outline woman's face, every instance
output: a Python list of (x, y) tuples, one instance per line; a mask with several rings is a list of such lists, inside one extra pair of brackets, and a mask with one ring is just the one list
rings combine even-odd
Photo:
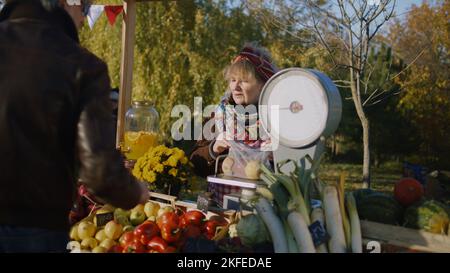
[(235, 103), (239, 105), (248, 105), (252, 104), (257, 105), (261, 91), (264, 84), (259, 81), (253, 76), (243, 77), (235, 75), (231, 75), (229, 82), (229, 87), (232, 92), (232, 97)]

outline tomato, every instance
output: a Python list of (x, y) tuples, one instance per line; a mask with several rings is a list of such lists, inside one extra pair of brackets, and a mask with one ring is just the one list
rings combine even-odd
[(145, 247), (142, 243), (135, 241), (126, 245), (123, 249), (122, 253), (144, 253), (146, 252), (146, 248)]
[(123, 249), (124, 248), (119, 245), (115, 245), (113, 246), (110, 248), (109, 248), (107, 252), (110, 253), (122, 253)]
[(160, 253), (175, 253), (177, 251), (175, 247), (171, 246), (168, 246), (165, 250)]
[(175, 225), (172, 223), (167, 223), (161, 226), (161, 236), (166, 242), (171, 243), (177, 242), (180, 238), (182, 233), (179, 227)]
[(182, 216), (184, 217), (187, 224), (189, 224), (197, 226), (201, 226), (206, 217), (201, 211), (196, 210), (192, 210), (187, 212)]
[(134, 241), (135, 237), (134, 233), (132, 231), (128, 231), (123, 233), (119, 240), (119, 243), (121, 247), (125, 247), (128, 244)]
[(179, 217), (179, 226), (182, 228), (186, 227), (188, 224), (188, 222), (184, 216), (185, 215), (183, 215)]
[(194, 225), (187, 225), (183, 230), (183, 237), (186, 238), (196, 238), (200, 236), (201, 235), (201, 231), (199, 227)]
[(208, 239), (212, 239), (215, 236), (217, 227), (224, 226), (226, 226), (228, 223), (226, 219), (220, 216), (212, 216), (208, 221), (207, 220), (203, 226), (203, 231)]
[(228, 222), (224, 217), (216, 215), (212, 216), (207, 220), (211, 221), (215, 221), (219, 223), (219, 226), (225, 226), (229, 223)]
[(157, 220), (157, 224), (160, 229), (162, 229), (162, 226), (166, 224), (170, 224), (173, 226), (174, 226), (178, 227), (179, 225), (180, 220), (178, 215), (174, 212), (164, 212)]
[(148, 242), (147, 247), (152, 250), (155, 251), (162, 253), (161, 252), (165, 251), (165, 250), (168, 246), (167, 242), (162, 239), (161, 237), (157, 236), (155, 236)]
[(134, 235), (138, 241), (142, 243), (143, 245), (147, 245), (150, 240), (155, 236), (159, 235), (159, 228), (156, 223), (155, 223), (151, 221), (147, 221), (136, 227), (134, 231)]

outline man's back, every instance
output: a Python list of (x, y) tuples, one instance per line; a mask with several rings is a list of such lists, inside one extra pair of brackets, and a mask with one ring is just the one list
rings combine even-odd
[[(77, 174), (75, 168), (78, 155), (81, 159), (80, 172), (94, 192), (120, 206), (132, 206), (139, 201), (139, 189), (123, 168), (107, 162), (121, 162), (120, 154), (114, 150), (114, 125), (112, 121), (110, 106), (107, 102), (110, 88), (106, 65), (92, 54), (79, 46), (77, 32), (68, 15), (61, 11), (47, 13), (42, 6), (31, 3), (4, 8), (0, 16), (0, 156), (0, 225), (33, 226), (56, 229), (66, 229), (68, 224), (67, 218), (72, 202)], [(114, 181), (104, 182), (108, 173), (115, 174), (117, 182), (122, 179), (123, 185)]]

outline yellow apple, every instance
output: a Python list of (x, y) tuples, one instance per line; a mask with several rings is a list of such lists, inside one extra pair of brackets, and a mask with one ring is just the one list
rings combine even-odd
[(256, 160), (252, 160), (248, 162), (245, 168), (245, 173), (248, 179), (252, 179), (254, 180), (259, 179), (261, 171), (260, 166), (260, 161)]
[(158, 211), (157, 219), (159, 217), (166, 212), (173, 212), (175, 211), (173, 207), (169, 206), (165, 206), (165, 207), (160, 208)]
[(160, 208), (160, 205), (157, 203), (150, 201), (146, 203), (144, 207), (144, 211), (147, 217), (149, 218), (153, 216), (156, 217), (158, 212)]
[(75, 225), (71, 228), (70, 233), (69, 235), (72, 240), (79, 241), (80, 239), (78, 235), (78, 224)]
[(92, 253), (106, 253), (107, 250), (103, 247), (102, 246), (99, 246), (95, 247), (93, 250), (92, 248)]
[(224, 174), (228, 176), (232, 176), (233, 175), (233, 171), (234, 159), (228, 156), (229, 157), (226, 157), (222, 164), (222, 170)]
[(114, 221), (109, 221), (105, 226), (104, 231), (107, 238), (114, 240), (118, 239), (122, 233), (123, 229), (122, 225)]
[(98, 246), (105, 248), (107, 250), (108, 250), (113, 246), (117, 244), (114, 240), (108, 238), (104, 240), (100, 243), (100, 245)]
[(82, 250), (87, 250), (92, 249), (98, 246), (98, 241), (96, 239), (92, 238), (86, 238), (84, 239), (83, 239), (80, 245)]
[(98, 231), (97, 232), (95, 235), (95, 239), (99, 241), (100, 242), (107, 238), (105, 233), (104, 229), (102, 229)]
[(96, 231), (96, 227), (94, 223), (90, 221), (84, 221), (80, 223), (79, 224), (77, 230), (77, 234), (80, 239), (82, 240), (88, 238), (93, 237)]

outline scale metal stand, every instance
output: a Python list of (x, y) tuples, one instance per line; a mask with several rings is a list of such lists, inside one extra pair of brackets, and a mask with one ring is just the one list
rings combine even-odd
[[(321, 155), (325, 147), (326, 138), (334, 133), (338, 127), (342, 113), (342, 102), (339, 91), (330, 78), (324, 74), (316, 70), (296, 68), (289, 68), (280, 71), (270, 78), (263, 88), (259, 100), (260, 118), (263, 128), (270, 137), (273, 145), (274, 164), (289, 159), (297, 162), (308, 154), (313, 160), (317, 160)], [(216, 174), (207, 177), (207, 182), (242, 187), (242, 195), (248, 196), (252, 194), (260, 184), (264, 186), (264, 182), (231, 177), (219, 174), (217, 169), (219, 157), (216, 162)], [(280, 170), (284, 173), (290, 173), (294, 168), (294, 164), (287, 164)], [(309, 169), (311, 164), (306, 160), (304, 168)]]

